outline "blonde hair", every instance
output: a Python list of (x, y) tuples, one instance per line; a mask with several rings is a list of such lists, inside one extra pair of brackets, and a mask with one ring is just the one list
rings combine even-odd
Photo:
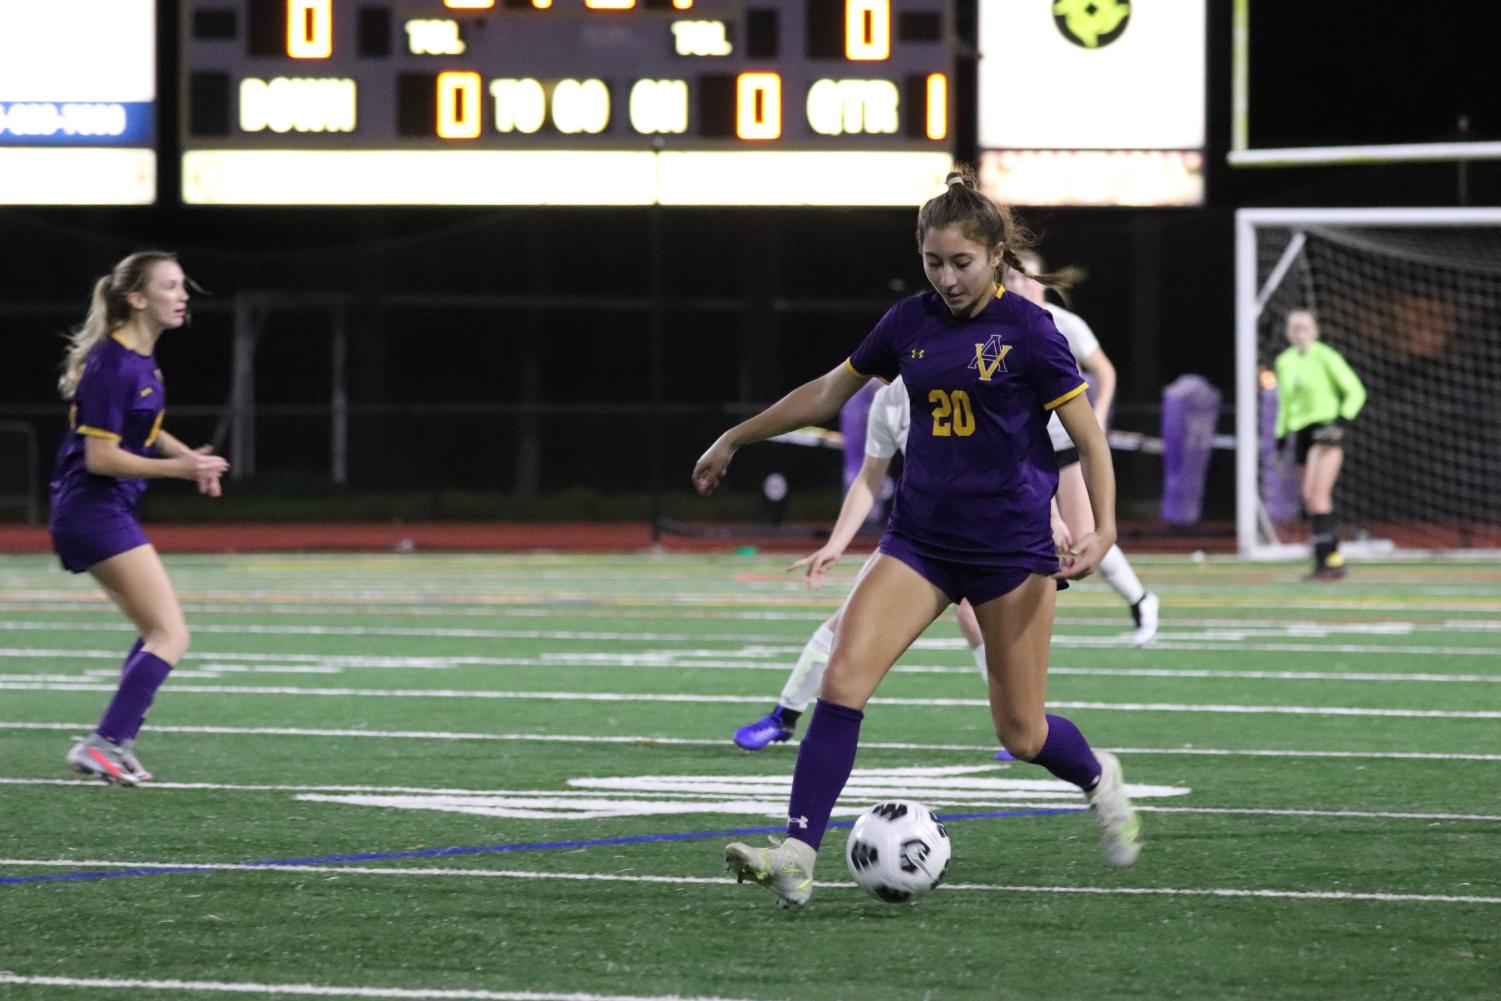
[(130, 293), (140, 291), (146, 283), (155, 264), (178, 259), (172, 252), (150, 250), (133, 253), (117, 263), (111, 273), (101, 277), (95, 282), (87, 315), (83, 323), (68, 336), (69, 343), (58, 382), (58, 390), (63, 400), (73, 400), (89, 356), (106, 337), (122, 326), (131, 318), (132, 310), (128, 298)]
[(1009, 206), (998, 204), (980, 191), (975, 173), (969, 165), (960, 162), (946, 177), (946, 190), (925, 203), (918, 211), (916, 238), (920, 250), (928, 230), (956, 224), (967, 238), (988, 248), (1002, 247), (1002, 268), (1009, 268), (1051, 287), (1068, 287), (1076, 277), (1069, 269), (1053, 273), (1030, 275), (1018, 256), (1037, 242), (1032, 233), (1015, 215)]

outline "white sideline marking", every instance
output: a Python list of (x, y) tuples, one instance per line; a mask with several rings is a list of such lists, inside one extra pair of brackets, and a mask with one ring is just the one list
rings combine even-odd
[(669, 995), (609, 995), (590, 993), (573, 993), (447, 989), (318, 986), (309, 984), (281, 984), (240, 982), (25, 976), (0, 970), (0, 986), (15, 985), (113, 989), (190, 991), (274, 995), (408, 999), (430, 999), (434, 1001), (731, 1001), (731, 999)]
[[(510, 596), (433, 604), (428, 597), (410, 598), (387, 594), (378, 599), (342, 604), (292, 604), (283, 599), (268, 602), (255, 596), (236, 595), (220, 601), (186, 600), (181, 605), (196, 616), (297, 615), (337, 615), (355, 617), (562, 619), (572, 622), (589, 619), (671, 621), (703, 617), (679, 608), (641, 609), (608, 604), (528, 607)], [(1501, 620), (1451, 619), (1440, 622), (1401, 620), (1370, 624), (1311, 619), (1287, 620), (1232, 617), (1195, 618), (1181, 624), (1176, 633), (1183, 636), (1185, 628), (1282, 630), (1282, 635), (1299, 636), (1378, 632), (1386, 635), (1501, 631)], [(802, 611), (719, 608), (714, 611), (714, 619), (753, 622), (820, 622), (834, 607), (853, 581), (851, 577), (842, 590), (829, 589), (820, 600), (815, 596)], [(1334, 613), (1354, 611), (1366, 614), (1411, 614), (1415, 611), (1484, 613), (1488, 609), (1501, 611), (1501, 606), (1465, 606), (1359, 603), (1317, 603), (1317, 610)], [(102, 594), (96, 598), (67, 601), (0, 598), (0, 610), (25, 612), (92, 613), (109, 604)], [(1067, 614), (1060, 620), (1063, 627), (1118, 628), (1122, 616)], [(782, 637), (758, 636), (755, 641), (774, 641)], [(1232, 607), (1241, 607), (1241, 602), (1225, 602)], [(1196, 610), (1216, 606), (1195, 605)]]
[[(172, 695), (190, 694), (393, 698), (423, 698), (635, 703), (766, 704), (766, 696), (706, 695), (670, 693), (624, 693), (427, 689), (380, 689), (207, 685), (172, 685)], [(1501, 710), (1460, 711), (1319, 706), (1259, 706), (1212, 704), (1142, 703), (1112, 703), (1088, 701), (1049, 701), (1046, 706), (1051, 709), (1089, 709), (1102, 711), (1298, 715), (1402, 718), (1501, 719)], [(116, 684), (72, 683), (31, 683), (0, 681), (0, 690), (114, 693)], [(898, 705), (928, 707), (989, 707), (985, 699), (876, 697), (870, 700), (871, 705)]]
[[(592, 735), (426, 731), (393, 731), (321, 728), (154, 725), (149, 729), (154, 733), (438, 740), (461, 741), (485, 741), (726, 747), (728, 739), (679, 738), (653, 735), (602, 736)], [(1384, 760), (1501, 761), (1501, 754), (1428, 752), (1307, 750), (1292, 749), (1174, 748), (1137, 748), (1102, 746), (1106, 750), (1128, 755), (1160, 755)], [(860, 746), (865, 749), (994, 753), (995, 744), (943, 744), (908, 742), (862, 742)], [(94, 723), (0, 722), (0, 730), (90, 731)], [(798, 747), (798, 740), (768, 748), (773, 754)]]
[[(510, 630), (444, 627), (375, 627), (280, 624), (275, 626), (195, 624), (192, 631), (201, 634), (253, 635), (306, 635), (432, 638), (531, 639), (643, 642), (704, 642), (704, 633), (650, 633), (544, 630)], [(1253, 642), (1251, 637), (1212, 641), (1176, 640), (1169, 634), (1160, 634), (1153, 644), (1156, 649), (1175, 650), (1339, 653), (1496, 657), (1495, 647), (1413, 646), (1358, 644), (1290, 643)], [(12, 621), (0, 623), (0, 630), (58, 632), (100, 631), (119, 633), (135, 632), (129, 623)], [(1053, 635), (1054, 647), (1120, 647), (1121, 636)], [(753, 634), (745, 635), (719, 635), (715, 639), (739, 642), (785, 642), (788, 638)]]
[[(0, 866), (77, 867), (336, 873), (340, 874), (529, 879), (714, 886), (726, 886), (728, 877), (719, 878), (609, 873), (555, 872), (438, 867), (391, 867), (320, 865), (266, 865), (194, 863), (179, 864), (85, 860), (36, 860), (0, 859)], [(1501, 897), (1338, 891), (1301, 891), (1268, 889), (1066, 886), (966, 883), (940, 884), (938, 890), (1048, 894), (1150, 895), (1285, 899), (1321, 901), (1352, 900), (1380, 902), (1501, 904)], [(818, 888), (855, 889), (854, 883), (817, 881)]]
[[(439, 670), (470, 666), (668, 668), (787, 671), (786, 659), (798, 651), (792, 646), (759, 648), (753, 655), (777, 658), (773, 661), (724, 659), (724, 655), (752, 656), (748, 650), (717, 652), (711, 655), (665, 651), (630, 654), (545, 654), (539, 657), (428, 656), (418, 657), (260, 653), (244, 652), (207, 652), (194, 659), (205, 662), (190, 670), (203, 672), (336, 673), (347, 668)], [(1367, 682), (1501, 683), (1501, 675), (1374, 672), (1338, 672), (1223, 670), (1208, 668), (1110, 668), (1049, 666), (1050, 676), (1129, 677)], [(33, 659), (104, 659), (117, 662), (122, 658), (119, 650), (75, 650), (48, 648), (0, 648), (0, 656)], [(975, 675), (973, 666), (899, 664), (894, 670), (899, 673)], [(55, 676), (31, 675), (4, 675), (4, 679), (39, 680)], [(174, 677), (191, 676), (179, 668)], [(269, 661), (273, 666), (256, 666)]]
[[(397, 793), (442, 796), (502, 796), (537, 797), (539, 793), (559, 801), (600, 795), (595, 790), (498, 790), (426, 788), (422, 787), (337, 785), (333, 786), (261, 785), (209, 783), (177, 783), (154, 781), (144, 788), (153, 790), (258, 792), (308, 794), (338, 793), (387, 795)], [(1323, 817), (1348, 819), (1501, 822), (1501, 815), (1389, 811), (1313, 810), (1281, 808), (1164, 807), (1137, 805), (1138, 812), (1171, 812), (1184, 814)], [(0, 777), (0, 786), (54, 786), (93, 790), (103, 789), (102, 784), (83, 778), (28, 778)], [(998, 809), (1058, 809), (1060, 804), (1057, 800), (1028, 802), (1006, 801), (963, 803), (964, 807), (994, 807)], [(662, 792), (653, 794), (664, 800), (671, 799), (692, 803), (692, 794)], [(772, 815), (780, 815), (785, 804), (785, 796), (773, 804)]]

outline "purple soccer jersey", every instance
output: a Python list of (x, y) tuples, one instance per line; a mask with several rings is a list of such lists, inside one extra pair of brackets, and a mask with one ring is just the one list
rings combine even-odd
[(117, 440), (123, 449), (141, 456), (155, 456), (154, 444), (164, 416), (165, 398), (163, 380), (154, 357), (137, 354), (115, 335), (103, 341), (87, 359), (70, 412), (70, 429), (60, 445), (51, 482), (52, 522), (85, 525), (101, 515), (132, 512), (146, 487), (145, 480), (99, 476), (88, 472), (85, 463), (85, 441), (89, 436)]
[(847, 362), (855, 372), (888, 380), (900, 375), (910, 391), (911, 419), (904, 469), (888, 529), (927, 555), (956, 562), (1054, 572), (1058, 565), (1050, 528), (1050, 501), (1057, 488), (1057, 467), (1047, 429), (1048, 413), (1087, 389), (1067, 342), (1046, 310), (1003, 290), (975, 318), (955, 317), (933, 291), (894, 304)]

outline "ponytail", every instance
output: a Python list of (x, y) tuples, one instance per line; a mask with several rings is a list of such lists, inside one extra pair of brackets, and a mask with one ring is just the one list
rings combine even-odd
[[(989, 248), (1002, 247), (1002, 266), (1028, 275), (1018, 256), (1035, 245), (1035, 237), (1008, 206), (999, 204), (980, 191), (975, 173), (969, 165), (960, 162), (946, 177), (946, 191), (925, 203), (919, 211), (916, 236), (920, 249), (928, 230), (956, 224), (966, 237)], [(1057, 272), (1030, 276), (1049, 287), (1066, 288), (1082, 278), (1082, 273), (1075, 269), (1063, 269)]]
[(153, 265), (162, 261), (176, 261), (175, 254), (161, 251), (142, 251), (130, 255), (118, 263), (110, 274), (100, 277), (94, 285), (87, 314), (83, 323), (68, 335), (68, 345), (57, 387), (62, 399), (68, 402), (74, 398), (88, 358), (105, 338), (125, 324), (132, 314), (128, 296), (144, 286)]

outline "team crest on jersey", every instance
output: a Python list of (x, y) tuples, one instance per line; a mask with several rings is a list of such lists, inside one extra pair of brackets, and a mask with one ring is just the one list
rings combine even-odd
[(981, 381), (991, 381), (993, 375), (998, 371), (1008, 371), (1004, 359), (1013, 346), (1001, 343), (1000, 335), (991, 335), (984, 344), (976, 343), (975, 348), (975, 359), (966, 367), (978, 370)]

